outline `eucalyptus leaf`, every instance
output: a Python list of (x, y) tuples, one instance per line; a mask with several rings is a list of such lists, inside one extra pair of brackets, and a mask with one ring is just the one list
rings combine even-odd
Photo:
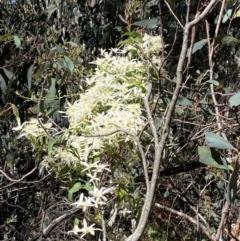
[(192, 106), (192, 102), (188, 99), (184, 97), (179, 97), (177, 101), (177, 104), (184, 106)]
[(228, 205), (232, 205), (234, 203), (236, 196), (238, 188), (237, 186), (238, 176), (239, 167), (239, 163), (240, 162), (236, 161), (234, 169), (232, 174), (230, 178), (227, 192), (227, 199)]
[(229, 165), (227, 169), (224, 165), (220, 164), (219, 163), (220, 153), (219, 156), (217, 152), (215, 152), (208, 147), (204, 146), (198, 146), (199, 161), (204, 164), (215, 168), (223, 169), (227, 170), (226, 169), (232, 170), (233, 168)]
[(29, 107), (28, 110), (29, 113), (34, 114), (38, 114), (40, 112), (38, 103), (37, 105), (33, 106), (34, 107)]
[(222, 24), (223, 23), (227, 22), (230, 18), (232, 14), (232, 9), (228, 9), (224, 16), (222, 20)]
[(63, 70), (67, 69), (67, 67), (66, 63), (63, 59), (59, 58), (61, 59), (57, 59), (57, 61), (59, 65), (59, 67), (65, 69)]
[(53, 147), (53, 145), (57, 143), (58, 142), (58, 138), (54, 138), (56, 139), (51, 139), (48, 144), (48, 156), (51, 156), (52, 151)]
[(235, 149), (230, 143), (220, 136), (211, 132), (206, 132), (205, 135), (205, 140), (207, 145), (214, 148), (221, 149), (231, 149), (235, 150)]
[(238, 39), (232, 36), (224, 36), (221, 41), (221, 43), (225, 45), (226, 44), (234, 43), (238, 43)]
[(15, 74), (5, 68), (3, 68), (4, 72), (9, 80), (13, 79), (14, 75)]
[(67, 67), (71, 72), (74, 68), (74, 64), (72, 60), (66, 56), (64, 56), (65, 62)]
[(0, 73), (0, 85), (2, 93), (6, 94), (4, 93), (6, 93), (7, 86), (5, 81), (2, 75)]
[(34, 65), (33, 63), (29, 68), (27, 74), (28, 88), (29, 92), (31, 90), (32, 84), (32, 76)]
[(73, 47), (78, 47), (78, 44), (75, 43), (71, 41), (67, 42), (69, 44)]
[(231, 97), (230, 96), (229, 103), (230, 108), (231, 107), (240, 105), (240, 92), (237, 93)]
[(66, 54), (66, 50), (65, 50), (61, 47), (58, 45), (56, 45), (56, 47), (57, 51), (61, 54)]
[[(204, 39), (202, 40), (201, 40), (197, 42), (193, 45), (192, 53), (190, 54), (193, 54), (202, 48), (207, 42), (207, 41), (208, 40)], [(190, 49), (189, 47), (187, 54), (187, 58), (188, 57), (190, 53)]]
[(209, 83), (215, 85), (215, 86), (219, 86), (219, 82), (215, 80), (209, 80), (204, 83)]
[(13, 36), (14, 42), (17, 48), (18, 46), (18, 49), (21, 45), (21, 41), (20, 38), (16, 35)]
[(50, 4), (47, 8), (47, 13), (49, 14), (49, 18), (51, 16), (53, 12), (57, 10), (57, 8), (54, 4)]
[(140, 26), (141, 27), (145, 27), (151, 29), (155, 28), (156, 26), (157, 28), (157, 23), (158, 19), (156, 18), (152, 18), (154, 19), (147, 19), (139, 21), (133, 23), (132, 25)]

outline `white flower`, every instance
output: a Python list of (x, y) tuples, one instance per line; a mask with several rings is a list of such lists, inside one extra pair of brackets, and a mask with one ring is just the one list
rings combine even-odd
[[(78, 207), (82, 208), (83, 212), (84, 210), (85, 212), (88, 207), (97, 206), (93, 203), (93, 199), (89, 197), (84, 197), (84, 195), (82, 192), (78, 201), (72, 204), (72, 205), (76, 205), (76, 207)], [(84, 200), (85, 198), (85, 202)]]
[(101, 180), (97, 177), (97, 173), (94, 173), (92, 176), (92, 173), (88, 173), (87, 176), (90, 177), (89, 183), (90, 182), (100, 181)]
[(100, 232), (101, 230), (102, 229), (92, 228), (96, 225), (94, 224), (93, 224), (90, 226), (88, 226), (86, 221), (84, 218), (83, 223), (83, 229), (82, 227), (79, 231), (83, 233), (80, 238), (83, 238), (85, 235), (90, 233), (91, 235), (95, 235), (95, 231), (99, 230)]
[(22, 126), (18, 120), (18, 127), (12, 128), (17, 131), (21, 130), (21, 134), (17, 137), (20, 138), (24, 136), (29, 137), (34, 137), (45, 136), (47, 135), (46, 131), (50, 129), (52, 126), (52, 124), (50, 123), (43, 124), (40, 119), (33, 118), (29, 121), (23, 122)]
[(107, 199), (104, 195), (105, 188), (101, 187), (101, 189), (99, 189), (95, 186), (94, 185), (94, 190), (89, 192), (90, 195), (94, 197), (94, 202), (97, 200), (99, 200), (104, 199), (102, 200), (107, 201)]
[(76, 236), (79, 232), (83, 232), (81, 230), (78, 226), (79, 225), (74, 225), (74, 228), (70, 231), (68, 231), (68, 235), (70, 233), (74, 233)]
[(95, 163), (91, 163), (83, 162), (82, 161), (79, 163), (82, 163), (80, 164), (84, 166), (87, 167), (80, 172), (87, 172), (85, 171), (89, 170), (93, 168), (97, 168), (99, 161), (93, 162)]
[(95, 170), (92, 171), (95, 172), (95, 171), (99, 173), (101, 173), (105, 170), (109, 172), (110, 172), (112, 171), (108, 168), (106, 168), (110, 165), (102, 164), (98, 164)]

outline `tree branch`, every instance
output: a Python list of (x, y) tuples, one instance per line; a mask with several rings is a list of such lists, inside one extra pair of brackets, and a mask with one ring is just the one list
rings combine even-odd
[[(140, 219), (137, 227), (133, 234), (126, 239), (126, 241), (135, 241), (139, 240), (143, 233), (145, 229), (152, 205), (155, 194), (156, 187), (159, 174), (160, 165), (162, 161), (163, 153), (166, 141), (169, 133), (171, 121), (180, 90), (182, 84), (183, 76), (183, 68), (186, 57), (188, 46), (189, 33), (191, 28), (198, 23), (205, 17), (218, 1), (219, 0), (211, 0), (211, 1), (204, 10), (197, 18), (190, 22), (185, 25), (183, 39), (182, 48), (177, 68), (177, 81), (174, 93), (166, 114), (165, 125), (163, 129), (161, 135), (161, 139), (159, 143), (156, 139), (156, 132), (155, 125), (153, 128), (153, 122), (151, 113), (147, 108), (147, 114), (148, 118), (154, 138), (155, 152), (155, 159), (153, 169), (153, 173), (152, 178), (150, 184), (150, 188), (149, 192), (147, 191), (145, 202), (142, 211)], [(145, 108), (148, 101), (148, 95), (144, 98)]]

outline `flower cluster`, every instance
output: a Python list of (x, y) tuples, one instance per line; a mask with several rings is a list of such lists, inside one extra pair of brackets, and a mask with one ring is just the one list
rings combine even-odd
[(47, 131), (51, 130), (52, 124), (50, 123), (43, 124), (41, 119), (37, 119), (33, 118), (29, 121), (24, 122), (21, 126), (20, 122), (17, 124), (19, 124), (18, 126), (13, 128), (13, 130), (17, 131), (21, 131), (19, 136), (17, 137), (20, 138), (24, 136), (28, 138), (28, 137), (32, 137), (47, 136)]
[[(73, 103), (69, 103), (64, 113), (68, 119), (69, 123), (69, 128), (65, 130), (63, 137), (66, 144), (65, 148), (53, 145), (51, 149), (51, 156), (47, 156), (44, 161), (45, 165), (58, 161), (63, 166), (78, 167), (87, 179), (93, 188), (89, 192), (89, 196), (85, 196), (81, 193), (78, 201), (71, 205), (81, 208), (83, 212), (87, 212), (90, 208), (96, 210), (105, 205), (108, 200), (106, 196), (109, 192), (107, 188), (103, 188), (101, 182), (101, 176), (103, 172), (111, 172), (109, 165), (106, 162), (106, 156), (117, 150), (120, 153), (126, 153), (137, 158), (135, 141), (133, 136), (138, 134), (143, 128), (145, 124), (145, 119), (143, 109), (143, 98), (145, 95), (148, 78), (147, 72), (149, 69), (148, 62), (141, 61), (132, 58), (128, 51), (132, 49), (139, 50), (152, 57), (152, 63), (159, 58), (155, 55), (161, 48), (160, 38), (144, 35), (142, 43), (137, 46), (126, 47), (122, 49), (113, 49), (109, 52), (101, 50), (101, 57), (94, 62), (96, 66), (94, 74), (90, 76), (86, 79), (87, 88), (86, 92), (82, 93), (79, 100)], [(33, 119), (14, 129), (21, 130), (19, 137), (25, 136), (31, 141), (32, 137), (38, 138), (47, 136), (52, 130), (51, 123), (44, 124), (37, 119)], [(82, 229), (75, 225), (71, 233), (82, 233), (81, 238), (87, 234), (94, 235), (96, 230), (93, 225), (89, 226), (84, 218)], [(126, 143), (131, 144), (131, 151)], [(123, 216), (129, 211), (125, 210)]]

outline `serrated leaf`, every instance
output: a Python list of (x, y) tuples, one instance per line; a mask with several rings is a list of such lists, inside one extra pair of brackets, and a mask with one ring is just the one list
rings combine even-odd
[(71, 201), (73, 201), (73, 194), (78, 191), (82, 188), (82, 184), (78, 182), (77, 183), (76, 182), (70, 190), (69, 189), (68, 195), (68, 199)]
[(232, 9), (228, 9), (224, 16), (222, 20), (222, 24), (223, 23), (227, 22), (230, 17), (231, 17), (232, 13)]
[(237, 93), (231, 97), (230, 96), (229, 103), (230, 108), (231, 107), (240, 105), (240, 92)]
[(199, 161), (204, 164), (215, 168), (223, 169), (227, 170), (226, 169), (232, 170), (233, 169), (229, 164), (227, 169), (223, 164), (218, 164), (220, 159), (220, 163), (221, 163), (221, 159), (220, 154), (216, 151), (213, 150), (208, 147), (204, 146), (198, 146)]
[(29, 92), (31, 90), (32, 84), (32, 76), (34, 65), (33, 63), (29, 68), (27, 74), (28, 88)]
[(239, 167), (239, 163), (240, 162), (236, 161), (233, 172), (230, 178), (228, 188), (227, 195), (227, 199), (228, 205), (230, 205), (234, 203), (236, 196), (238, 188), (237, 186), (238, 176)]
[[(202, 39), (204, 40), (201, 40), (197, 42), (193, 45), (192, 53), (190, 54), (193, 54), (199, 50), (206, 44), (207, 40), (206, 39)], [(187, 58), (188, 57), (190, 53), (190, 49), (189, 47), (187, 54)]]
[(65, 62), (67, 67), (71, 72), (74, 68), (74, 64), (72, 60), (66, 56), (64, 56)]
[(14, 74), (10, 71), (5, 68), (3, 68), (4, 72), (9, 80), (11, 80), (14, 76)]
[(235, 149), (230, 143), (220, 136), (211, 132), (206, 132), (205, 135), (205, 140), (207, 145), (214, 148), (219, 149), (231, 149), (235, 150)]
[(157, 28), (157, 23), (158, 19), (156, 18), (152, 18), (154, 19), (147, 19), (139, 21), (136, 22), (131, 25), (141, 26), (139, 27), (145, 27), (151, 29), (155, 28), (156, 26)]
[(14, 42), (17, 48), (18, 46), (18, 49), (21, 45), (21, 41), (17, 35), (15, 35), (13, 36)]
[(186, 106), (192, 106), (192, 102), (188, 99), (184, 97), (179, 97), (177, 101), (178, 106), (179, 105)]

